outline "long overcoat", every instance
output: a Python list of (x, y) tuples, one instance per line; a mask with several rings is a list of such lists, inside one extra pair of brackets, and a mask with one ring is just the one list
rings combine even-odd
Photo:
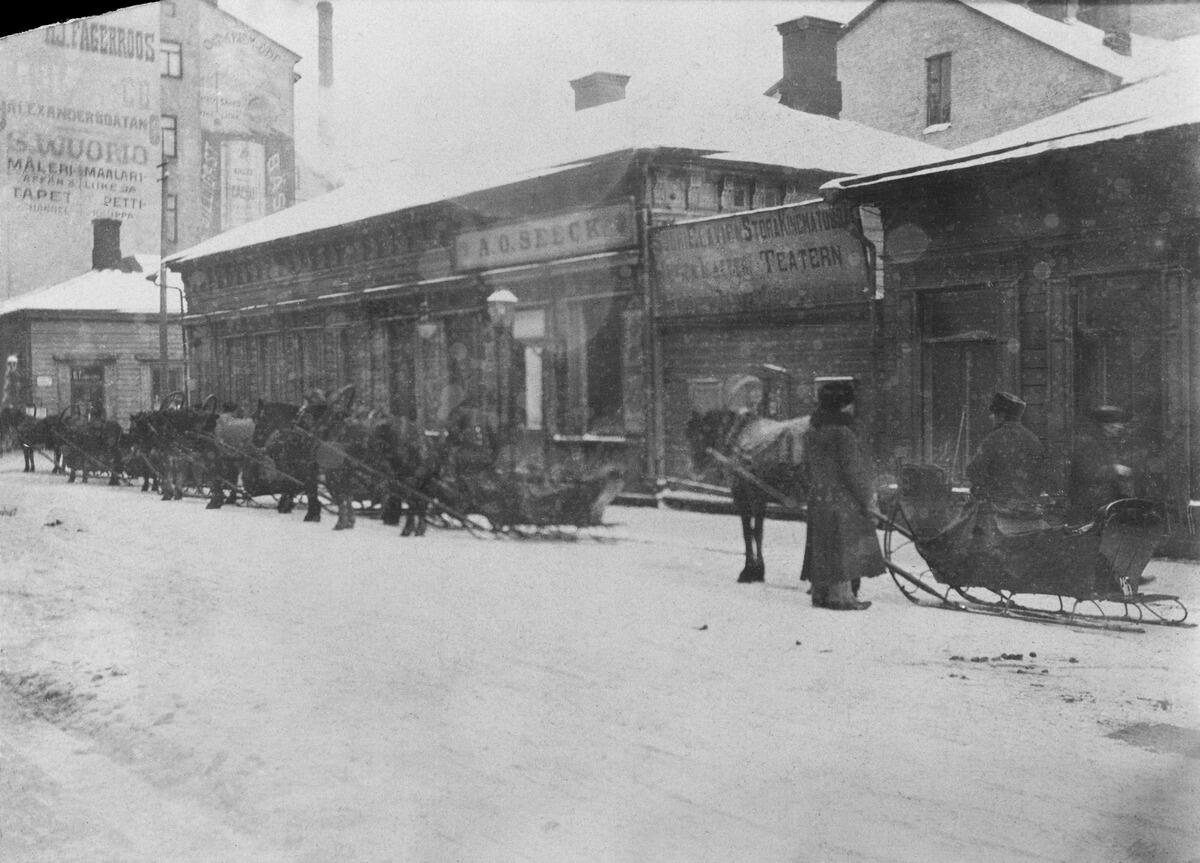
[(873, 515), (874, 492), (858, 442), (853, 431), (845, 425), (820, 425), (805, 432), (802, 464), (808, 487), (807, 537), (801, 578), (818, 586), (881, 575), (886, 569), (879, 547)]
[(1003, 421), (982, 440), (978, 453), (967, 466), (967, 476), (971, 483), (972, 495), (979, 500), (990, 502), (997, 514), (1013, 518), (1038, 519), (1042, 514), (1039, 498), (1044, 486), (1044, 448), (1036, 435), (1017, 421)]

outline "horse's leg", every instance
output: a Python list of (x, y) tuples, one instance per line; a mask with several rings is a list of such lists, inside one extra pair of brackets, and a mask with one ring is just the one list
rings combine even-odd
[(305, 485), (305, 491), (307, 502), (306, 513), (303, 520), (307, 522), (320, 522), (322, 506), (319, 497), (319, 490), (318, 479), (315, 464), (308, 467)]
[(763, 538), (765, 522), (765, 505), (754, 514), (753, 533), (756, 552), (755, 557), (756, 572), (759, 580), (765, 580), (765, 563), (763, 555)]
[(745, 554), (745, 560), (744, 567), (738, 578), (738, 583), (750, 583), (762, 581), (763, 577), (758, 568), (754, 544), (753, 521), (753, 513), (747, 508), (743, 508), (739, 514), (741, 523)]
[(354, 528), (354, 518), (353, 503), (351, 497), (351, 492), (349, 490), (335, 494), (338, 512), (338, 518), (333, 530), (344, 530)]
[[(381, 514), (381, 520), (383, 524), (390, 526), (395, 526), (399, 524), (402, 512), (402, 500), (399, 495), (393, 492), (386, 495)], [(406, 523), (405, 530), (402, 535), (408, 536), (408, 526)]]

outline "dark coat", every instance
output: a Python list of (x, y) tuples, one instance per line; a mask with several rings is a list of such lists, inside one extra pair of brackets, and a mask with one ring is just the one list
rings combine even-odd
[(866, 469), (859, 444), (853, 431), (845, 425), (818, 421), (805, 433), (802, 466), (809, 489), (806, 545), (801, 578), (817, 585), (829, 585), (882, 574), (886, 567), (880, 552), (872, 510), (874, 506), (873, 484)]
[(977, 454), (967, 467), (973, 497), (991, 504), (997, 514), (1017, 518), (1038, 518), (1042, 514), (1039, 499), (1044, 487), (1044, 448), (1036, 435), (1016, 421), (1004, 421), (984, 438)]
[(1068, 517), (1074, 522), (1091, 521), (1099, 508), (1115, 500), (1133, 496), (1130, 478), (1121, 476), (1118, 472), (1118, 465), (1127, 463), (1119, 453), (1117, 446), (1098, 426), (1086, 429), (1077, 436), (1072, 452), (1067, 492), (1069, 509)]

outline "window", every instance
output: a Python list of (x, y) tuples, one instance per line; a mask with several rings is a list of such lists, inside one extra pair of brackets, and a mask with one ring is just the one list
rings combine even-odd
[(182, 78), (182, 46), (179, 42), (161, 41), (159, 47), (161, 62), (160, 74), (164, 77)]
[(951, 118), (951, 54), (947, 53), (927, 58), (926, 63), (927, 104), (927, 126), (949, 123)]
[(967, 462), (991, 426), (988, 407), (992, 394), (1002, 387), (1002, 349), (998, 336), (1003, 311), (997, 295), (968, 290), (930, 293), (922, 298), (924, 346), (925, 437), (927, 458), (944, 467), (955, 477), (961, 476)]
[(572, 303), (569, 309), (565, 352), (556, 369), (557, 390), (559, 394), (558, 417), (559, 430), (566, 433), (622, 434), (624, 430), (623, 404), (622, 325), (621, 304), (610, 297)]
[(176, 5), (175, 0), (161, 0), (161, 7), (163, 14), (169, 17), (175, 17), (176, 13)]
[(150, 367), (151, 377), (151, 404), (158, 407), (165, 396), (173, 392), (179, 392), (183, 391), (182, 380), (182, 367), (169, 366), (167, 372), (167, 383), (163, 386), (161, 365), (157, 364)]
[(164, 159), (177, 157), (177, 118), (173, 115), (162, 115), (161, 120), (162, 150), (162, 155)]
[(178, 228), (177, 195), (168, 192), (164, 197), (163, 214), (163, 240), (172, 244), (178, 241)]

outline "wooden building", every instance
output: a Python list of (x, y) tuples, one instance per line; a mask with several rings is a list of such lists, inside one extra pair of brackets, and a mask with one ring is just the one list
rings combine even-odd
[(1196, 541), (1191, 526), (1200, 492), (1200, 347), (1195, 342), (1200, 316), (1195, 275), (1200, 247), (1200, 107), (1192, 73), (1180, 72), (1144, 81), (979, 144), (950, 161), (832, 182), (826, 186), (827, 198), (880, 208), (884, 226), (885, 299), (883, 326), (887, 339), (880, 390), (891, 394), (874, 430), (899, 459), (939, 462), (958, 474), (988, 428), (987, 403), (995, 388), (1020, 393), (1029, 403), (1025, 421), (1046, 443), (1053, 462), (1055, 491), (1062, 490), (1073, 438), (1092, 407), (1113, 403), (1132, 412), (1135, 426), (1125, 447), (1139, 478), (1137, 493), (1167, 501), (1173, 535), (1182, 544)]
[[(264, 398), (297, 402), (312, 386), (327, 390), (354, 383), (361, 401), (436, 430), (462, 405), (514, 423), (520, 433), (522, 459), (538, 464), (621, 464), (630, 488), (650, 492), (657, 474), (658, 439), (648, 243), (650, 227), (686, 219), (800, 202), (846, 168), (926, 152), (920, 144), (759, 100), (724, 111), (708, 93), (693, 103), (673, 93), (652, 100), (623, 99), (626, 77), (597, 73), (575, 82), (578, 109), (566, 122), (530, 131), (520, 158), (543, 167), (516, 171), (498, 158), (443, 166), (405, 165), (383, 170), (322, 197), (213, 238), (168, 260), (189, 285), (189, 315), (185, 322), (202, 388), (235, 403)], [(511, 335), (489, 324), (485, 300), (497, 290), (510, 291), (518, 300)]]
[[(19, 399), (27, 410), (43, 416), (74, 408), (82, 415), (99, 411), (127, 426), (130, 414), (152, 407), (168, 392), (185, 389), (186, 378), (182, 348), (182, 284), (168, 288), (167, 342), (168, 363), (164, 380), (160, 351), (163, 319), (160, 314), (159, 258), (146, 255), (120, 256), (119, 244), (99, 243), (95, 268), (72, 279), (0, 303), (0, 354), (16, 356), (23, 390)], [(97, 229), (102, 234), (116, 230), (117, 222), (106, 220)]]

